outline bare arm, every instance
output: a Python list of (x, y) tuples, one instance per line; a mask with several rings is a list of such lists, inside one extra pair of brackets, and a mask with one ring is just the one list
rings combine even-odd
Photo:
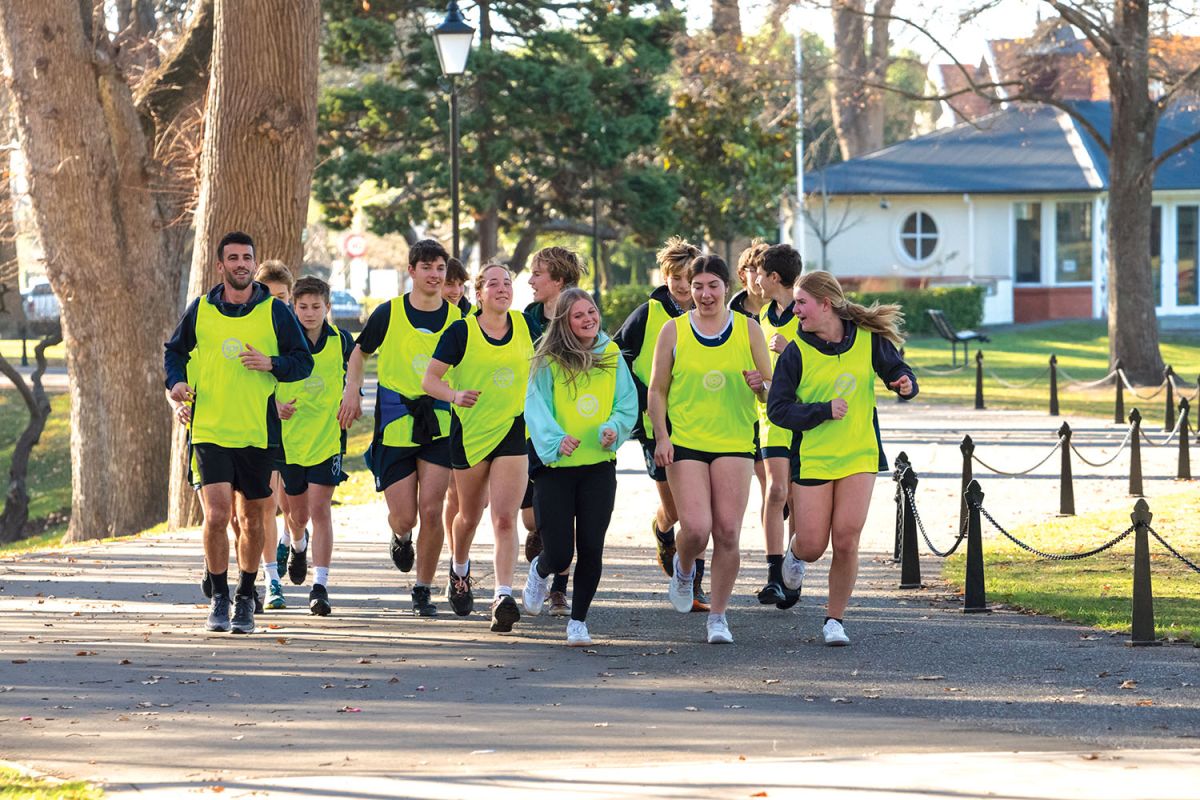
[(422, 380), (422, 392), (436, 399), (466, 408), (474, 406), (480, 394), (478, 390), (456, 390), (449, 385), (444, 376), (451, 366), (437, 359), (431, 359)]
[(772, 378), (771, 362), (768, 348), (761, 327), (757, 321), (750, 320), (748, 324), (749, 339), (755, 370), (745, 375), (747, 383), (756, 394), (759, 400), (765, 403)]
[(339, 424), (344, 428), (348, 429), (362, 414), (361, 409), (361, 390), (363, 381), (364, 355), (360, 347), (356, 345), (353, 350), (347, 362), (346, 383), (338, 413)]
[(677, 338), (675, 325), (664, 325), (657, 341), (652, 367), (651, 382), (648, 392), (648, 412), (651, 419), (656, 446), (655, 461), (660, 466), (666, 466), (673, 462), (673, 450), (667, 430), (667, 402), (672, 379), (672, 369)]

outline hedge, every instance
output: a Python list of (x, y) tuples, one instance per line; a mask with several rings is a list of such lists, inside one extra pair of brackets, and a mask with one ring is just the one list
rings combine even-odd
[(955, 329), (960, 330), (977, 328), (983, 320), (983, 308), (984, 286), (966, 286), (962, 287), (942, 287), (914, 290), (901, 290), (882, 292), (847, 292), (848, 298), (868, 306), (876, 301), (883, 303), (897, 303), (902, 306), (905, 316), (905, 331), (910, 334), (936, 334), (935, 330), (927, 313), (928, 309), (938, 309), (944, 312), (946, 318)]
[(628, 284), (607, 287), (602, 294), (601, 306), (602, 320), (606, 331), (611, 335), (620, 327), (628, 316), (640, 305), (646, 301), (655, 287), (647, 285)]

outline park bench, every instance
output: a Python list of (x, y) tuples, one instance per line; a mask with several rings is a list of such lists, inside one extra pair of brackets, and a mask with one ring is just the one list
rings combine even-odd
[(957, 347), (958, 343), (963, 343), (964, 363), (968, 361), (968, 342), (975, 340), (982, 342), (989, 342), (990, 340), (987, 336), (970, 330), (956, 331), (946, 318), (943, 312), (937, 309), (928, 309), (927, 312), (938, 334), (952, 344), (952, 366), (957, 365)]

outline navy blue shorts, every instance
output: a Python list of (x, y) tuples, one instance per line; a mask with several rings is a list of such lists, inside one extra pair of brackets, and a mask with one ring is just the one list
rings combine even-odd
[(286, 464), (279, 470), (284, 486), (285, 493), (290, 496), (303, 495), (308, 489), (310, 484), (326, 486), (336, 486), (348, 478), (343, 469), (343, 454), (337, 454), (313, 466), (304, 466), (292, 464)]
[(448, 437), (440, 437), (430, 444), (408, 447), (389, 446), (380, 444), (374, 448), (376, 463), (372, 464), (372, 471), (375, 476), (376, 490), (382, 492), (395, 483), (405, 479), (416, 472), (418, 460), (446, 468), (450, 468), (450, 449)]

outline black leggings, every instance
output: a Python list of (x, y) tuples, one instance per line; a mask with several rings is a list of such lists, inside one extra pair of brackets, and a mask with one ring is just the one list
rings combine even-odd
[(605, 537), (614, 506), (617, 483), (614, 460), (593, 465), (542, 469), (537, 473), (534, 500), (544, 549), (537, 561), (537, 571), (543, 578), (569, 569), (576, 548), (578, 552), (574, 574), (574, 591), (572, 599), (572, 620), (585, 621), (589, 607), (596, 593), (602, 572), (602, 554)]

